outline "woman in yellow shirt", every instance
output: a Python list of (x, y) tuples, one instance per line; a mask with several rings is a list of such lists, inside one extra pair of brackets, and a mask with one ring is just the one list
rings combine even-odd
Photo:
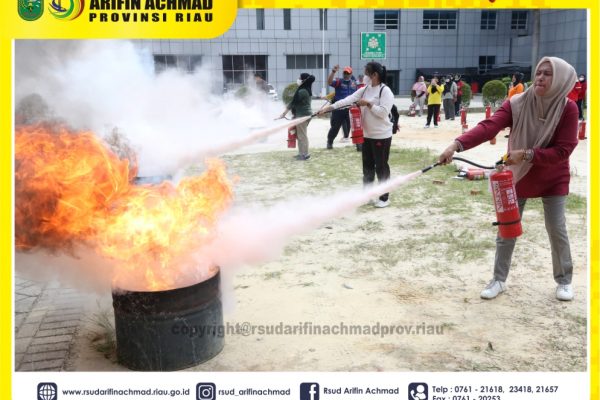
[(438, 85), (438, 81), (437, 76), (431, 79), (431, 83), (427, 89), (428, 97), (428, 101), (427, 122), (424, 128), (429, 128), (433, 116), (434, 127), (438, 127), (437, 123), (441, 104), (442, 102), (442, 94), (444, 89), (444, 85)]

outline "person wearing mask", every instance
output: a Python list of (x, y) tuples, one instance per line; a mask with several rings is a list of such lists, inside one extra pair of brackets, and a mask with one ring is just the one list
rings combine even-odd
[(427, 120), (425, 128), (429, 128), (433, 117), (434, 127), (438, 128), (438, 122), (437, 124), (441, 104), (442, 100), (442, 93), (444, 89), (444, 85), (438, 85), (438, 81), (437, 77), (432, 77), (431, 83), (427, 89), (428, 97), (427, 96), (428, 107)]
[(455, 112), (454, 105), (456, 100), (457, 92), (457, 86), (454, 82), (451, 76), (447, 76), (444, 83), (443, 88), (442, 94), (443, 104), (445, 115), (445, 120), (455, 120)]
[[(439, 163), (446, 164), (451, 162), (454, 152), (467, 150), (492, 139), (504, 128), (513, 127), (508, 143), (508, 157), (505, 164), (512, 172), (521, 217), (527, 200), (542, 197), (546, 229), (549, 236), (554, 279), (557, 285), (555, 295), (558, 300), (571, 301), (574, 296), (571, 285), (573, 266), (566, 227), (565, 208), (570, 179), (569, 158), (577, 143), (578, 111), (575, 103), (566, 97), (578, 78), (574, 68), (564, 60), (556, 57), (543, 57), (536, 66), (534, 83), (532, 88), (507, 100), (492, 116), (457, 138), (439, 157)], [(493, 278), (480, 294), (483, 299), (492, 299), (506, 290), (506, 283), (516, 239), (505, 239), (497, 236)]]
[(461, 79), (460, 75), (455, 75), (454, 80), (455, 83), (457, 87), (457, 92), (455, 104), (455, 117), (459, 117), (460, 116), (460, 112), (462, 99), (462, 89), (464, 85), (464, 84), (461, 80)]
[(510, 82), (507, 99), (513, 98), (512, 97), (517, 94), (522, 93), (523, 93), (525, 89), (524, 86), (523, 82), (524, 74), (518, 72), (514, 74), (513, 73), (511, 84)]
[[(366, 86), (358, 90), (349, 96), (323, 108), (319, 113), (323, 113), (357, 103), (361, 110), (364, 139), (362, 149), (363, 183), (366, 185), (373, 184), (376, 175), (380, 184), (390, 178), (389, 155), (392, 138), (392, 123), (389, 118), (389, 114), (394, 103), (394, 96), (390, 88), (384, 84), (386, 77), (386, 68), (377, 62), (369, 62), (365, 67), (363, 80)], [(378, 208), (384, 208), (390, 205), (389, 193), (385, 193), (376, 200), (373, 205)]]
[(415, 111), (419, 106), (419, 114), (418, 112), (419, 117), (422, 116), (424, 105), (425, 107), (425, 101), (427, 93), (427, 87), (423, 76), (419, 76), (417, 80), (412, 87), (412, 91), (414, 91), (414, 97), (413, 104)]
[[(352, 76), (352, 68), (348, 66), (343, 68), (343, 79), (334, 79), (335, 74), (339, 71), (339, 65), (335, 65), (327, 79), (327, 84), (335, 89), (335, 93), (332, 104), (348, 96), (357, 90), (357, 85)], [(345, 109), (341, 110), (335, 110), (331, 113), (330, 120), (330, 128), (327, 139), (327, 149), (333, 149), (333, 143), (338, 134), (340, 127), (343, 129), (343, 137), (342, 142), (348, 141), (350, 129), (350, 122), (348, 110)]]
[[(292, 100), (286, 107), (286, 108), (279, 118), (284, 118), (290, 110), (294, 118), (312, 115), (311, 103), (312, 93), (312, 85), (315, 81), (315, 77), (307, 73), (302, 73), (297, 81), (298, 87), (294, 94)], [(297, 125), (296, 126), (296, 134), (298, 142), (298, 148), (299, 154), (294, 157), (298, 160), (307, 160), (311, 157), (308, 152), (309, 146), (309, 142), (307, 134), (307, 129), (310, 119)]]
[(359, 89), (365, 86), (364, 81), (363, 83), (364, 77), (364, 75), (360, 74), (359, 74), (358, 78), (357, 89)]
[(579, 120), (583, 120), (583, 101), (585, 98), (587, 87), (585, 80), (585, 75), (580, 75), (577, 81), (571, 91), (568, 95), (568, 98), (572, 100), (577, 104), (579, 112)]

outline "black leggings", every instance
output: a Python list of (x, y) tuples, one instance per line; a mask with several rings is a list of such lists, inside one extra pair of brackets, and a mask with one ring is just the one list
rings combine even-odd
[[(390, 178), (390, 168), (388, 163), (392, 137), (385, 139), (376, 139), (364, 138), (364, 142), (362, 146), (363, 182), (366, 186), (374, 181), (377, 174), (378, 183), (382, 183)], [(380, 200), (387, 201), (390, 193), (385, 193), (379, 197)]]
[(331, 145), (338, 134), (340, 127), (343, 128), (344, 138), (349, 138), (350, 125), (349, 112), (346, 108), (341, 110), (334, 110), (331, 115), (330, 120), (331, 127), (328, 133), (327, 143)]
[(433, 105), (428, 105), (427, 117), (427, 121), (426, 125), (429, 126), (431, 122), (432, 117), (434, 117), (434, 125), (437, 126), (437, 122), (439, 114), (440, 108), (440, 104), (431, 104)]

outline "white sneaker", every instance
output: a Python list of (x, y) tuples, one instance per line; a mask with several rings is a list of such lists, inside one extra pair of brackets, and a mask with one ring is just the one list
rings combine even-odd
[(374, 203), (374, 207), (379, 208), (384, 208), (389, 206), (390, 205), (390, 201), (389, 199), (385, 201), (379, 200), (378, 200)]
[(425, 125), (424, 128), (426, 129), (430, 128), (430, 125)]
[(349, 140), (350, 139), (344, 137), (340, 139), (339, 142), (344, 143), (348, 142)]
[(574, 296), (573, 289), (572, 291), (572, 286), (569, 284), (560, 284), (557, 286), (556, 293), (556, 297), (558, 300), (565, 301), (569, 301), (573, 300)]
[(484, 290), (481, 290), (480, 297), (484, 299), (492, 299), (498, 296), (498, 295), (506, 290), (506, 283), (493, 279), (489, 283)]

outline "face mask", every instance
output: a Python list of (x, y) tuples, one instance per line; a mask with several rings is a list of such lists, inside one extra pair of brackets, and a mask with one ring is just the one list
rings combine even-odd
[(450, 79), (446, 79), (447, 84), (449, 81), (450, 83)]
[(583, 82), (585, 79), (586, 78), (581, 77), (580, 76), (579, 81)]
[(298, 87), (299, 86), (303, 83), (303, 80), (299, 79), (298, 79), (296, 83), (297, 83)]
[(363, 79), (363, 83), (367, 86), (369, 86), (371, 84), (371, 80), (369, 76), (365, 75)]

